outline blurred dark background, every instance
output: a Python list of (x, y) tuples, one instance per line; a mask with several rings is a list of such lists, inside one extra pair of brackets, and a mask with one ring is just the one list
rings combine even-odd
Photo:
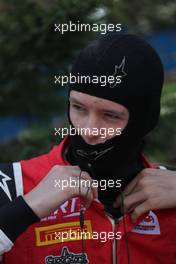
[(160, 0), (153, 1), (149, 0), (91, 0), (87, 1), (77, 0), (15, 0), (0, 0), (0, 158), (1, 162), (6, 161), (14, 161), (29, 158), (48, 151), (51, 147), (59, 142), (61, 138), (54, 136), (54, 127), (63, 127), (67, 124), (66, 117), (66, 101), (67, 89), (54, 84), (54, 75), (69, 73), (72, 62), (79, 50), (98, 34), (94, 32), (66, 32), (63, 36), (54, 30), (54, 24), (68, 23), (68, 21), (84, 23), (107, 23), (122, 24), (123, 30), (140, 35), (156, 48), (161, 58), (165, 68), (166, 77), (162, 100), (161, 117), (157, 128), (147, 137), (145, 153), (149, 156), (150, 160), (170, 164), (176, 164), (176, 0)]

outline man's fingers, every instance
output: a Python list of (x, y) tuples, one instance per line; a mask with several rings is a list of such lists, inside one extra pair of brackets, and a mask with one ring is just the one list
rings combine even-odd
[(147, 197), (145, 195), (142, 191), (138, 191), (138, 192), (133, 193), (129, 195), (124, 198), (124, 212), (126, 213), (135, 207), (135, 205), (141, 203), (145, 201)]
[(99, 198), (98, 197), (98, 190), (97, 188), (92, 186), (92, 179), (88, 173), (84, 171), (82, 171), (80, 181), (80, 194), (83, 201), (85, 207), (88, 208), (90, 205), (93, 199)]
[[(136, 184), (135, 186), (129, 194), (128, 194), (124, 192), (123, 191), (123, 196), (125, 200), (126, 198), (134, 193), (138, 192), (142, 189), (138, 186)], [(121, 203), (121, 195), (119, 194), (116, 198), (115, 202), (113, 203), (113, 207), (116, 208), (120, 207)]]
[(92, 188), (94, 199), (97, 199), (98, 197), (98, 188), (94, 186), (92, 186)]
[(134, 224), (140, 216), (145, 213), (151, 209), (147, 201), (145, 201), (145, 202), (137, 206), (134, 210), (131, 215), (132, 221)]
[(86, 209), (87, 208), (90, 206), (90, 205), (94, 197), (93, 195), (93, 191), (90, 189), (92, 188), (86, 190), (88, 191), (84, 194), (86, 195), (82, 197), (83, 203)]
[(92, 186), (92, 182), (93, 182), (91, 177), (90, 176), (87, 172), (83, 171), (82, 173), (84, 173), (80, 175), (82, 176), (83, 174), (83, 178), (88, 180), (89, 182), (87, 187), (90, 187), (91, 188), (90, 192), (92, 190), (93, 191), (93, 195), (94, 199), (98, 198), (98, 188), (94, 186)]
[(140, 177), (141, 177), (141, 174), (138, 174), (126, 187), (123, 192), (125, 196), (131, 194), (129, 193), (133, 192), (134, 188), (136, 188), (138, 182)]
[(124, 195), (127, 195), (131, 193), (132, 192), (136, 191), (136, 187), (147, 177), (148, 179), (152, 177), (151, 176), (155, 175), (156, 178), (156, 174), (158, 176), (157, 174), (159, 170), (157, 169), (146, 168), (144, 169), (138, 173), (134, 179), (130, 182), (124, 190)]

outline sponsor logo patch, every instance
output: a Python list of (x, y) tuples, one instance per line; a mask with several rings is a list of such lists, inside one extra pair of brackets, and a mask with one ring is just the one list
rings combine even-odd
[(55, 210), (55, 212), (48, 216), (41, 219), (41, 221), (47, 221), (54, 220), (60, 217), (60, 212), (64, 218), (75, 217), (79, 216), (80, 214), (79, 210), (80, 208), (79, 200), (78, 197), (71, 198), (73, 199), (68, 200), (62, 204), (59, 208), (60, 209)]
[(143, 234), (158, 235), (162, 234), (160, 232), (160, 227), (157, 215), (151, 211), (150, 211), (147, 217), (141, 222), (132, 229), (132, 232)]
[(63, 264), (81, 264), (81, 263), (88, 264), (89, 262), (89, 261), (86, 253), (82, 254), (83, 253), (74, 253), (69, 251), (68, 247), (63, 247), (60, 255), (56, 256), (51, 255), (46, 257), (45, 260), (45, 264), (56, 264), (54, 263)]
[[(81, 232), (80, 226), (80, 222), (78, 221), (76, 222), (70, 222), (59, 224), (41, 227), (37, 227), (35, 228), (36, 240), (36, 246), (43, 246), (66, 242), (71, 241), (81, 240), (82, 239), (80, 234)], [(84, 223), (84, 230), (82, 230), (90, 236), (84, 236), (84, 240), (91, 239), (92, 235), (92, 228), (91, 221), (87, 219)], [(71, 237), (71, 233), (73, 233), (74, 231), (74, 237)], [(57, 235), (61, 233), (61, 236)]]

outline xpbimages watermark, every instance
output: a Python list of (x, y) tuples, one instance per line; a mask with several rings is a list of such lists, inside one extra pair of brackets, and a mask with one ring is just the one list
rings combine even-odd
[(64, 242), (69, 240), (70, 241), (86, 239), (100, 240), (102, 243), (106, 243), (108, 240), (112, 240), (117, 239), (115, 240), (120, 240), (122, 236), (121, 232), (108, 232), (104, 231), (100, 232), (94, 231), (90, 232), (80, 231), (79, 232), (73, 231), (71, 228), (67, 231), (59, 232), (55, 232), (55, 240), (60, 240), (58, 241)]
[(81, 84), (98, 84), (103, 87), (104, 86), (105, 86), (108, 84), (113, 85), (111, 84), (115, 84), (116, 85), (121, 83), (121, 77), (120, 75), (114, 76), (113, 75), (107, 76), (104, 75), (100, 76), (95, 75), (91, 76), (87, 75), (80, 75), (80, 73), (76, 74), (78, 75), (74, 75), (71, 73), (68, 74), (70, 75), (55, 75), (54, 78), (54, 83), (63, 86), (69, 83), (72, 84), (76, 84), (74, 83)]
[(122, 129), (120, 128), (115, 128), (117, 129), (111, 128), (91, 128), (93, 129), (87, 128), (82, 128), (78, 126), (77, 128), (71, 126), (71, 125), (67, 128), (68, 127), (60, 128), (54, 128), (55, 132), (55, 136), (61, 136), (61, 138), (63, 138), (68, 135), (73, 135), (71, 136), (77, 135), (100, 136), (100, 138), (105, 138), (108, 136), (120, 136), (122, 132)]
[(54, 75), (54, 83), (59, 85), (64, 86), (67, 84), (96, 84), (101, 86), (102, 87), (109, 86), (110, 88), (114, 88), (119, 84), (122, 82), (122, 78), (124, 78), (127, 74), (125, 70), (126, 61), (126, 57), (124, 56), (122, 59), (122, 60), (119, 65), (114, 65), (114, 70), (112, 71), (112, 75), (99, 75), (101, 76), (95, 75), (91, 75), (93, 76), (87, 75), (80, 75), (79, 71), (76, 75), (70, 73), (67, 75)]
[(68, 179), (62, 179), (64, 180), (58, 179), (54, 179), (54, 185), (55, 189), (56, 187), (62, 190), (69, 188), (88, 188), (93, 187), (100, 188), (100, 190), (104, 191), (108, 188), (121, 188), (122, 184), (122, 180), (120, 179), (115, 179), (117, 180), (111, 179), (103, 179), (99, 180), (93, 179), (92, 180), (78, 179), (80, 178), (76, 179), (71, 177)]
[(91, 23), (80, 23), (79, 19), (76, 23), (69, 21), (68, 23), (54, 24), (54, 31), (60, 33), (58, 34), (64, 35), (66, 31), (67, 32), (89, 32), (91, 31), (96, 32), (100, 32), (101, 34), (105, 34), (108, 32), (114, 32), (112, 31), (120, 32), (122, 29), (122, 24), (107, 24), (103, 23), (99, 24), (95, 23), (89, 24)]

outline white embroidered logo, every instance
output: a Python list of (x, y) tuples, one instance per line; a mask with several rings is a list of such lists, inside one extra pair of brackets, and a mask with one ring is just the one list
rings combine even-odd
[[(126, 76), (127, 74), (124, 69), (125, 67), (126, 60), (125, 55), (122, 60), (122, 61), (119, 66), (115, 65), (115, 71), (113, 75), (111, 76), (114, 76), (114, 80), (116, 80), (119, 78), (121, 79), (122, 78)], [(110, 88), (112, 88), (116, 87), (117, 83), (118, 82), (114, 81), (115, 82), (109, 84)]]
[(161, 234), (160, 229), (160, 227), (157, 215), (151, 211), (150, 211), (147, 217), (141, 222), (132, 229), (132, 232), (143, 234), (155, 235), (159, 235)]
[(48, 216), (41, 219), (41, 221), (46, 221), (53, 220), (57, 219), (59, 210), (61, 210), (62, 213), (64, 218), (71, 217), (75, 217), (80, 215), (79, 208), (78, 210), (79, 206), (78, 208), (77, 203), (79, 201), (78, 197), (75, 197), (65, 202), (56, 210)]
[(9, 189), (7, 184), (8, 183), (6, 182), (11, 180), (11, 178), (5, 174), (0, 170), (0, 188), (3, 190), (10, 200), (12, 200), (11, 193), (10, 195)]
[(98, 158), (106, 153), (112, 149), (114, 147), (110, 147), (102, 151), (98, 151), (100, 152), (96, 151), (90, 152), (88, 153), (83, 150), (78, 150), (76, 151), (78, 155), (84, 157), (88, 159), (97, 160)]

